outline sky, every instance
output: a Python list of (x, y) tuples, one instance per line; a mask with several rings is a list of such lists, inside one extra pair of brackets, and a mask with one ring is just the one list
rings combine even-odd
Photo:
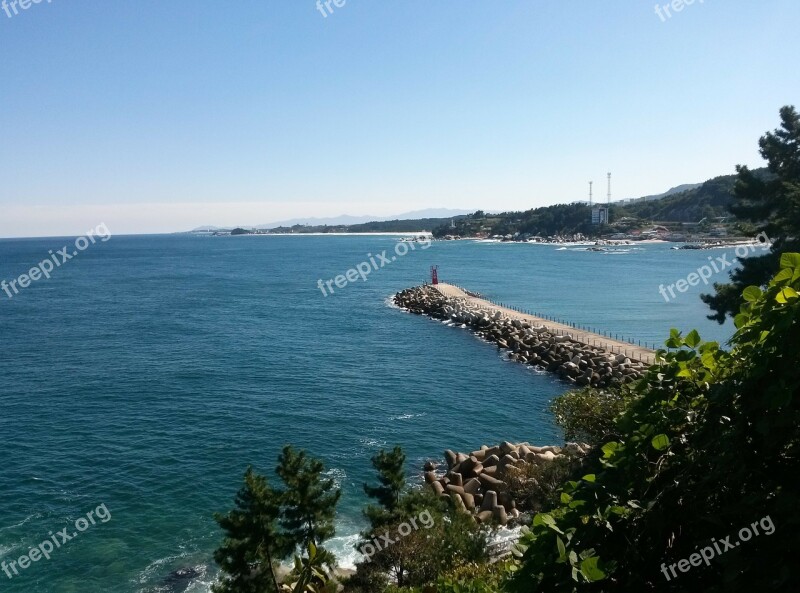
[(0, 5), (0, 237), (79, 235), (103, 222), (116, 234), (184, 231), (201, 225), (250, 226), (296, 217), (354, 215), (385, 216), (425, 208), (517, 210), (587, 198), (589, 180), (604, 195), (606, 172), (612, 172), (614, 199), (660, 193), (673, 186), (733, 173), (736, 164), (763, 166), (756, 140), (779, 125), (779, 107), (800, 102), (800, 79), (795, 68), (800, 51), (798, 0), (705, 0), (657, 14), (653, 0), (558, 1), (530, 0), (347, 0), (330, 12), (313, 0), (134, 0), (18, 0)]

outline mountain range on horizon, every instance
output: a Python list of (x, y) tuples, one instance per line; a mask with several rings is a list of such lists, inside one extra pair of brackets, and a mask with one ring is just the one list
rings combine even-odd
[[(243, 226), (243, 228), (253, 228), (261, 230), (266, 230), (281, 227), (290, 227), (299, 225), (314, 226), (337, 226), (363, 224), (370, 222), (379, 222), (395, 220), (414, 220), (428, 218), (443, 218), (466, 215), (472, 213), (472, 210), (437, 208), (429, 208), (385, 217), (367, 215), (363, 216), (356, 216), (343, 214), (337, 217), (316, 217), (298, 218), (262, 224), (254, 226)], [(189, 232), (214, 231), (220, 231), (229, 228), (208, 225), (196, 228)]]
[[(316, 217), (298, 218), (279, 221), (254, 226), (240, 225), (244, 228), (262, 230), (268, 230), (282, 227), (305, 226), (341, 226), (362, 225), (368, 223), (401, 220), (443, 219), (471, 214), (472, 210), (440, 208), (428, 208), (385, 217), (373, 216), (368, 215), (358, 216), (344, 214), (336, 217)], [(685, 183), (673, 187), (662, 193), (649, 195), (631, 199), (627, 198), (613, 201), (615, 204), (656, 201), (703, 187), (704, 183)], [(233, 227), (222, 227), (208, 225), (194, 228), (189, 232), (211, 232), (229, 230)]]

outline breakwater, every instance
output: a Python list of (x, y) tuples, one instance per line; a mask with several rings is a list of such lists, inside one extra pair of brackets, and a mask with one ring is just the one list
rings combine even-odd
[(567, 326), (553, 324), (532, 316), (519, 314), (470, 295), (451, 285), (441, 284), (434, 287), (429, 285), (408, 289), (396, 294), (393, 300), (398, 306), (411, 312), (459, 324), (470, 329), (483, 338), (510, 352), (511, 360), (540, 367), (557, 374), (564, 380), (579, 386), (607, 387), (632, 382), (641, 378), (649, 363), (655, 359), (653, 351), (610, 340), (598, 335), (582, 336)]
[(458, 509), (473, 514), (480, 523), (496, 523), (503, 526), (515, 523), (521, 516), (520, 501), (516, 500), (517, 490), (514, 485), (535, 483), (536, 479), (531, 472), (536, 467), (562, 460), (573, 460), (585, 456), (590, 449), (588, 445), (569, 443), (564, 447), (552, 446), (539, 447), (526, 443), (513, 444), (509, 442), (504, 442), (499, 445), (491, 447), (484, 445), (478, 450), (468, 453), (457, 453), (448, 449), (444, 453), (447, 470), (441, 477), (436, 472), (436, 464), (429, 462), (425, 465), (425, 482), (438, 496), (452, 500)]

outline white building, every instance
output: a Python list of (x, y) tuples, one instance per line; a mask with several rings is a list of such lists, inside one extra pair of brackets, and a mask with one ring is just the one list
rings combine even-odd
[(608, 218), (609, 212), (609, 208), (605, 206), (598, 206), (592, 209), (592, 224), (597, 225), (601, 225), (608, 224), (609, 220)]

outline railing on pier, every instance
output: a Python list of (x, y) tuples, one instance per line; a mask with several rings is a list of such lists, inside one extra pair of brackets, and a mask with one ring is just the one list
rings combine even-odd
[[(485, 296), (470, 291), (456, 284), (450, 284), (471, 297), (481, 299), (503, 308), (511, 310), (520, 314), (532, 316), (590, 334), (595, 334), (595, 336), (582, 336), (575, 332), (570, 332), (554, 327), (548, 327), (549, 331), (555, 335), (565, 336), (577, 342), (590, 346), (601, 348), (614, 354), (623, 354), (627, 357), (649, 364), (655, 364), (655, 354), (644, 353), (618, 346), (603, 344), (596, 336), (601, 336), (617, 342), (623, 342), (653, 351), (659, 349), (655, 343), (644, 342), (596, 328), (592, 328), (579, 324), (562, 320), (552, 316), (531, 311), (512, 305), (495, 301)], [(480, 308), (489, 311), (488, 306), (476, 305)]]

